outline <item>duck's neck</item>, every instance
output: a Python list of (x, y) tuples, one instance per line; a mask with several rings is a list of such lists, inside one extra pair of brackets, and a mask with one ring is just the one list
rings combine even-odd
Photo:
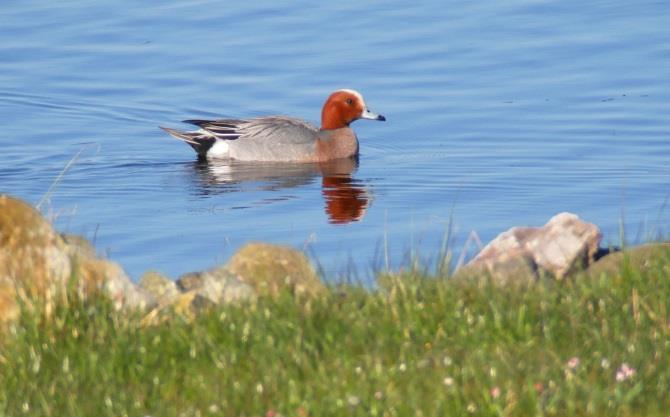
[(350, 123), (346, 123), (338, 112), (332, 111), (327, 111), (325, 108), (322, 112), (321, 123), (321, 130), (331, 130), (343, 128), (348, 127)]

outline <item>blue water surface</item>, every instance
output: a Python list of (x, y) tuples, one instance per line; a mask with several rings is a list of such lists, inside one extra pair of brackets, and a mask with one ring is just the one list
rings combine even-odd
[[(94, 241), (99, 252), (120, 263), (135, 279), (150, 268), (175, 276), (224, 262), (240, 245), (256, 239), (307, 248), (330, 280), (346, 273), (367, 280), (372, 269), (406, 263), (408, 256), (435, 257), (451, 224), (450, 246), (457, 256), (473, 230), (485, 242), (513, 225), (541, 225), (558, 212), (571, 211), (602, 228), (605, 243), (636, 242), (667, 236), (670, 214), (665, 208), (670, 190), (670, 3), (664, 1), (551, 1), (537, 0), (466, 2), (445, 1), (229, 2), (202, 0), (147, 3), (132, 1), (36, 1), (0, 3), (0, 190), (40, 205), (61, 231), (82, 234)], [(157, 125), (179, 126), (180, 119), (288, 114), (318, 123), (322, 102), (332, 90), (347, 87), (362, 91), (371, 110), (386, 115), (387, 123), (360, 121), (354, 124), (362, 146), (359, 165), (328, 168), (255, 164), (198, 164), (190, 148), (166, 136)]]

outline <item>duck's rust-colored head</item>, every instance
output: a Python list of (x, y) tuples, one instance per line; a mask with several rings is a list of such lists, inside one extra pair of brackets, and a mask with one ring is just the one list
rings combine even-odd
[(369, 111), (361, 94), (353, 90), (345, 89), (333, 92), (327, 99), (322, 109), (321, 128), (325, 130), (337, 129), (349, 126), (349, 124), (358, 119), (368, 119), (372, 120), (385, 121), (385, 117)]

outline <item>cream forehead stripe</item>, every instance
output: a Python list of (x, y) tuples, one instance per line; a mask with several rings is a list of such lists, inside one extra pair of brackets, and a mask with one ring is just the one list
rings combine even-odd
[(357, 97), (363, 105), (365, 107), (367, 107), (363, 98), (362, 95), (358, 92), (354, 90), (350, 89), (341, 89), (337, 91), (340, 92), (345, 92), (353, 95)]

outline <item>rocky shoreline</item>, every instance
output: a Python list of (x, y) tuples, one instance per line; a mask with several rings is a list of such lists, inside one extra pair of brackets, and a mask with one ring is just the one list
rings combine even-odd
[[(99, 258), (90, 242), (82, 237), (58, 233), (40, 213), (27, 203), (7, 195), (0, 195), (0, 323), (5, 325), (18, 320), (22, 306), (44, 305), (46, 314), (70, 287), (83, 297), (99, 292), (110, 298), (117, 310), (142, 311), (144, 325), (156, 324), (176, 314), (187, 319), (195, 317), (201, 311), (221, 304), (251, 302), (259, 296), (273, 296), (287, 289), (298, 298), (313, 297), (326, 289), (310, 262), (302, 252), (288, 247), (263, 243), (250, 243), (243, 247), (224, 265), (200, 272), (188, 273), (174, 280), (154, 271), (146, 272), (136, 285), (127, 275), (120, 265), (110, 260)], [(453, 279), (470, 279), (486, 277), (503, 284), (512, 281), (530, 282), (542, 279), (563, 279), (579, 274), (590, 276), (616, 271), (625, 255), (621, 252), (608, 253), (600, 248), (601, 233), (597, 226), (583, 221), (573, 214), (560, 212), (543, 227), (515, 227), (501, 234), (482, 249), (478, 255), (453, 275)], [(670, 251), (670, 244), (657, 244), (637, 247), (626, 251), (628, 258), (638, 266), (644, 267), (646, 259), (656, 256), (658, 251)]]

